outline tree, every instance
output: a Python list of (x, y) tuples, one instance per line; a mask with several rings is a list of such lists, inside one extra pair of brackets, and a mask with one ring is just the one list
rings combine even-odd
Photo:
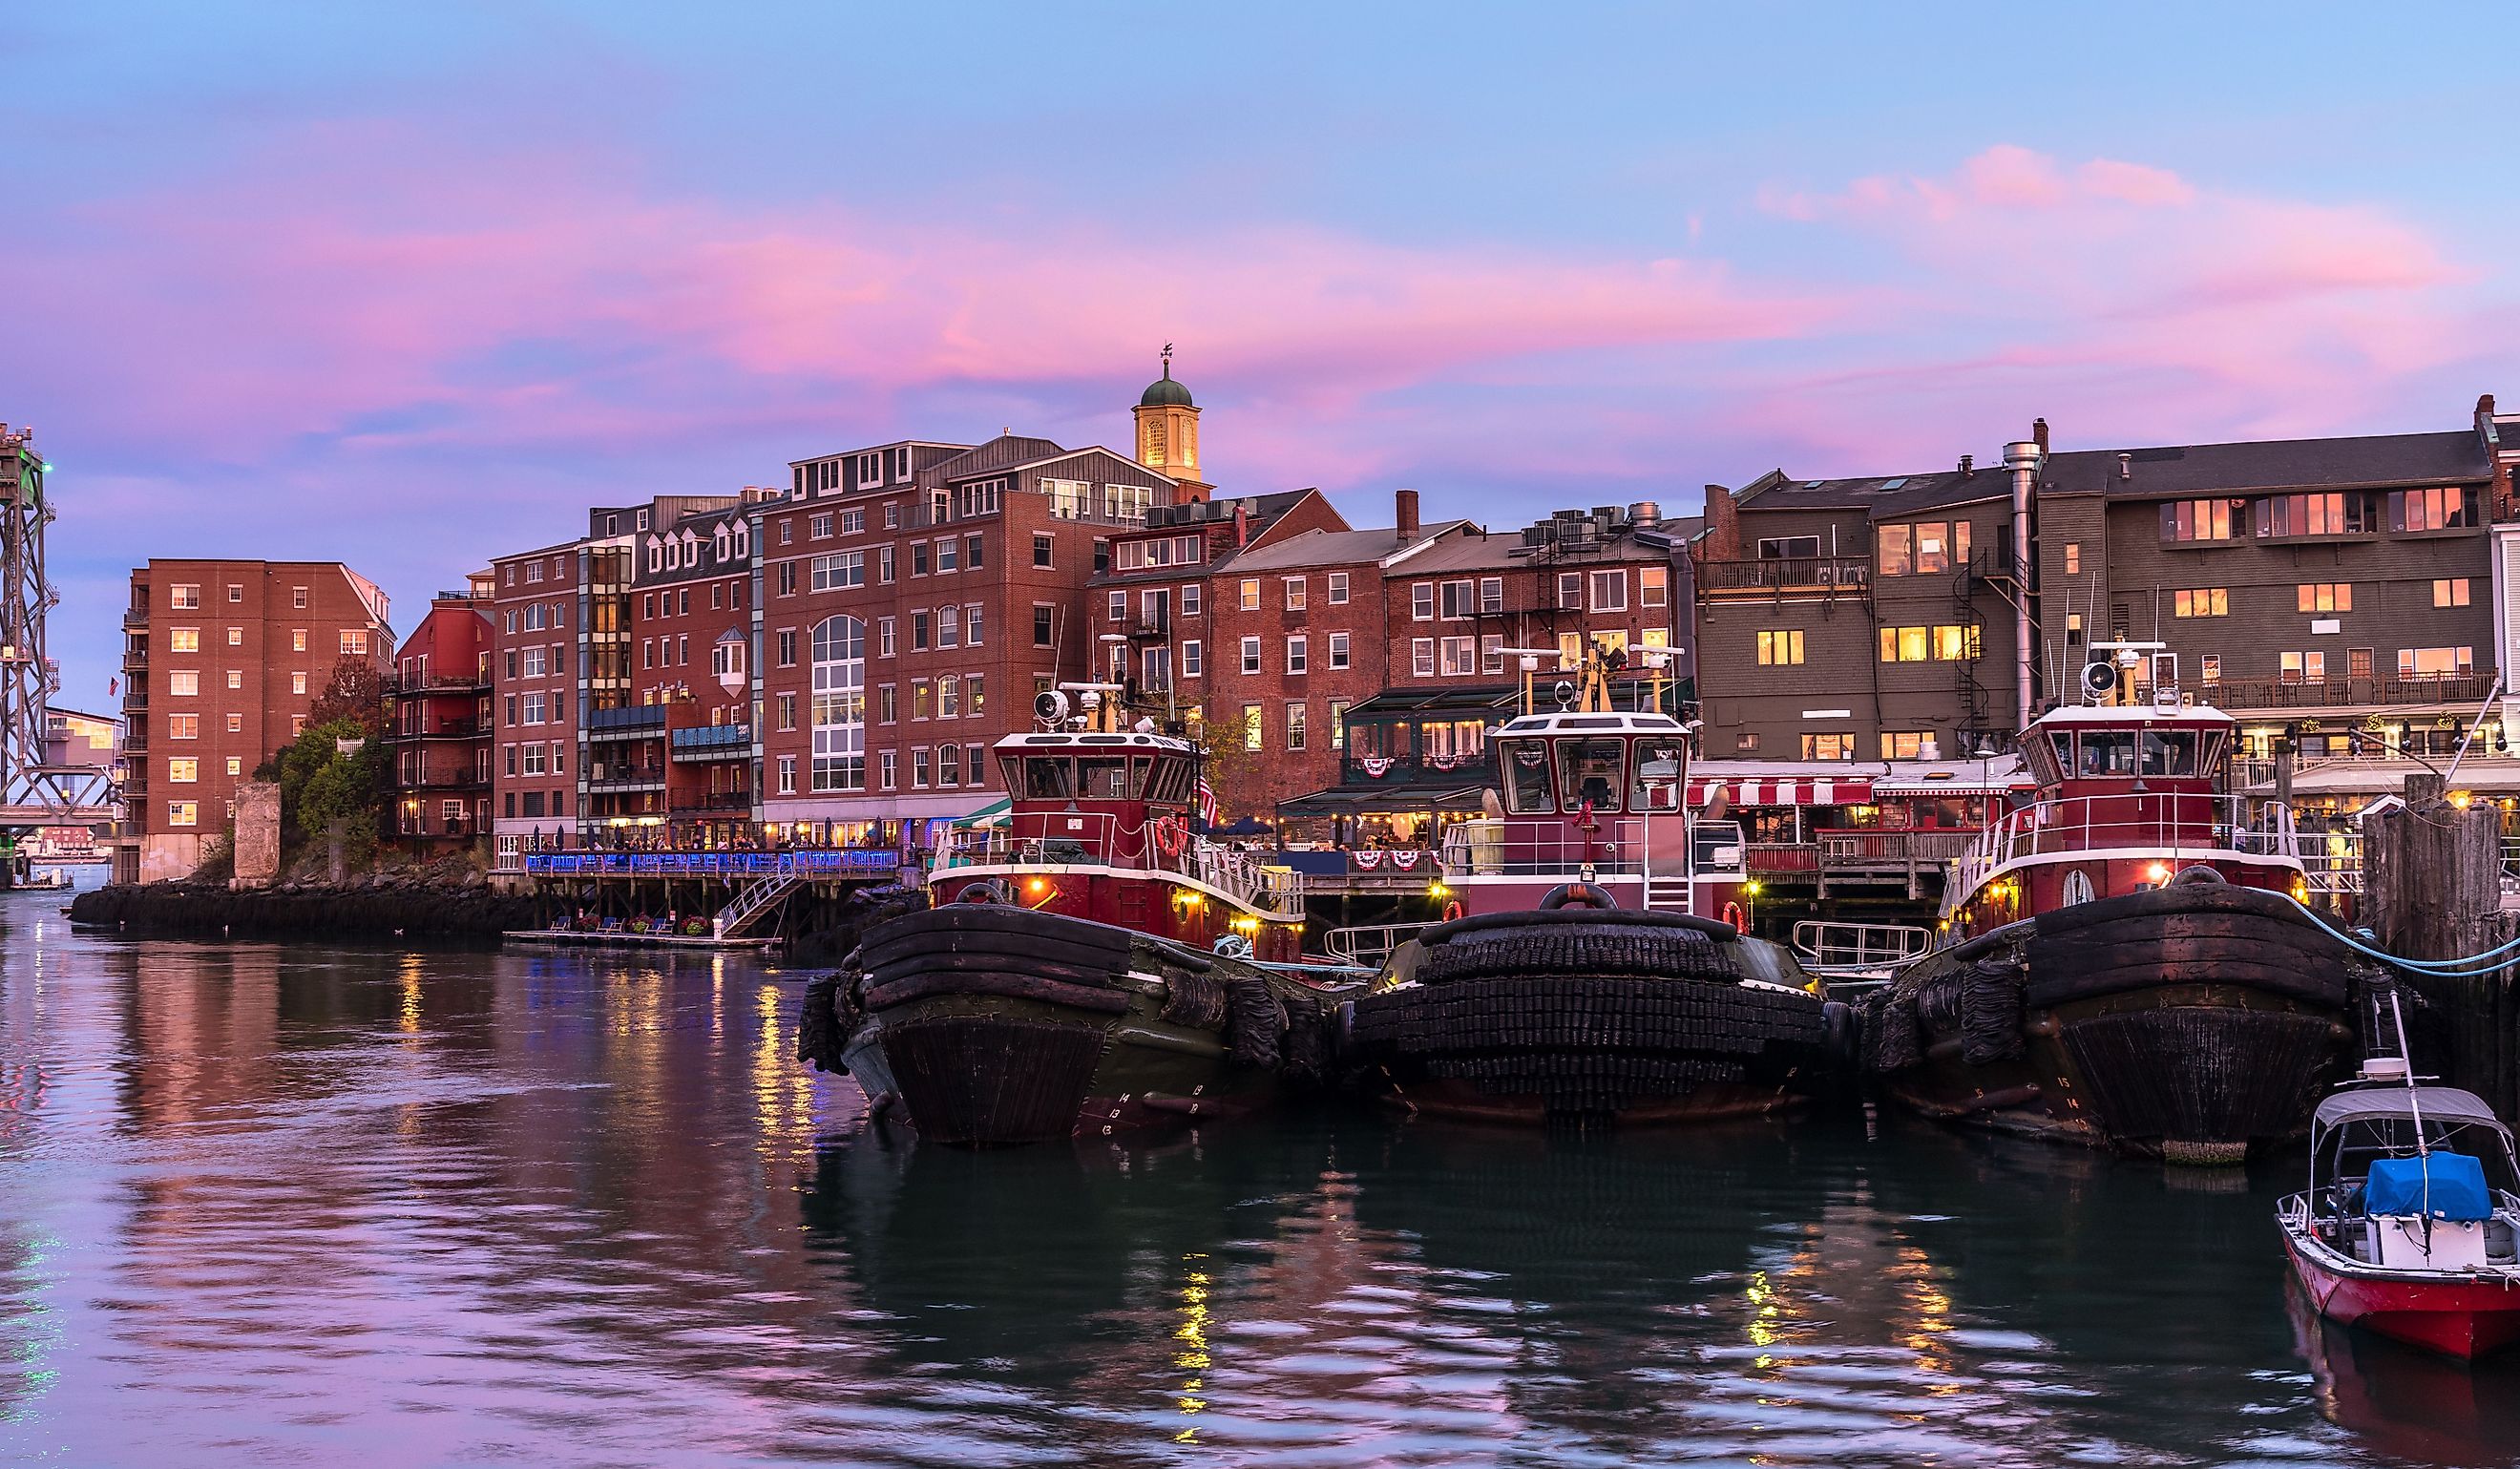
[(1266, 805), (1268, 759), (1264, 752), (1250, 748), (1249, 714), (1231, 705), (1224, 718), (1204, 718), (1193, 710), (1190, 733), (1192, 743), (1200, 750), (1201, 771), (1217, 795), (1219, 825), (1228, 824), (1243, 817), (1270, 818), (1274, 814)]
[(389, 750), (385, 743), (354, 717), (343, 715), (324, 724), (313, 723), (278, 754), (284, 824), (307, 839), (327, 843), (331, 881), (342, 881), (352, 859), (363, 861), (375, 850), (391, 798)]
[(369, 738), (381, 737), (388, 729), (388, 703), (383, 670), (364, 656), (344, 655), (338, 660), (325, 687), (311, 704), (307, 722), (310, 728), (347, 720), (356, 723)]

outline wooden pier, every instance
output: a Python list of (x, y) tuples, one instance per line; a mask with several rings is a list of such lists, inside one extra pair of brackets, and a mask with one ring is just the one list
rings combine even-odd
[[(2408, 777), (2404, 808), (2367, 817), (2363, 826), (2363, 914), (2381, 949), (2408, 958), (2448, 958), (2487, 953), (2520, 936), (2520, 908), (2506, 895), (2498, 810), (2487, 802), (2463, 804), (2451, 799), (2443, 777), (2425, 772)], [(2402, 969), (2394, 972), (2421, 1001), (2407, 1016), (2417, 1065), (2486, 1099), (2506, 1121), (2520, 1119), (2520, 968), (2509, 961), (2471, 973), (2436, 975)]]

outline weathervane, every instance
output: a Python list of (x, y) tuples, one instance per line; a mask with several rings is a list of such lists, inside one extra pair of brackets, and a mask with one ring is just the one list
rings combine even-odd
[(1169, 368), (1174, 349), (1173, 343), (1168, 340), (1164, 344), (1161, 351), (1162, 369), (1162, 376), (1169, 379)]

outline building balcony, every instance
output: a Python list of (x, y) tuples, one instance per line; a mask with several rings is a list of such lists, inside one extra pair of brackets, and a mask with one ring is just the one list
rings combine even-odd
[(747, 725), (725, 725), (721, 726), (701, 726), (672, 731), (669, 741), (673, 761), (680, 763), (748, 759), (751, 752), (751, 733)]
[(1167, 612), (1148, 616), (1143, 614), (1124, 619), (1118, 630), (1130, 640), (1153, 642), (1167, 640), (1172, 636), (1173, 622), (1171, 614)]
[(676, 814), (689, 813), (722, 814), (727, 813), (747, 813), (752, 809), (753, 797), (747, 792), (708, 792), (677, 796), (670, 801), (670, 810)]
[(2311, 710), (2444, 704), (2474, 710), (2485, 698), (2495, 681), (2491, 675), (2472, 673), (2415, 678), (2350, 678), (2310, 681), (2259, 680), (2227, 680), (2197, 686), (2192, 691), (2197, 699), (2228, 712), (2263, 710)]
[(1702, 595), (1722, 597), (1852, 594), (1864, 591), (1869, 584), (1872, 565), (1868, 557), (1806, 556), (1708, 562), (1699, 568), (1698, 589)]
[(486, 789), (490, 783), (488, 778), (471, 773), (435, 772), (425, 774), (416, 779), (397, 779), (398, 790), (444, 790)]
[(468, 718), (417, 722), (416, 728), (400, 731), (395, 737), (401, 740), (472, 738), (486, 733), (480, 721)]
[(126, 609), (122, 619), (122, 627), (128, 631), (144, 631), (150, 627), (150, 614), (144, 606)]
[(481, 693), (490, 691), (493, 684), (486, 673), (431, 673), (420, 678), (402, 679), (395, 690), (401, 696), (412, 697), (427, 694), (461, 693), (467, 692)]
[(664, 784), (664, 769), (659, 766), (617, 768), (597, 766), (586, 783), (590, 792), (607, 792), (662, 789)]
[(660, 737), (665, 730), (667, 706), (656, 704), (585, 711), (581, 727), (589, 740), (629, 740)]
[(125, 648), (122, 657), (122, 668), (127, 672), (145, 672), (149, 664), (149, 649), (144, 642), (136, 642)]

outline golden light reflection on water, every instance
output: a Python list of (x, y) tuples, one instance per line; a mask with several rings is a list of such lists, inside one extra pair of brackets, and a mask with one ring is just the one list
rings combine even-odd
[(423, 963), (419, 955), (405, 955), (399, 963), (397, 979), (399, 994), (398, 1028), (403, 1035), (416, 1038), (421, 1031)]
[[(1181, 1346), (1173, 1358), (1174, 1367), (1188, 1373), (1176, 1391), (1176, 1408), (1186, 1418), (1203, 1412), (1207, 1402), (1198, 1396), (1211, 1361), (1208, 1338), (1210, 1320), (1209, 1294), (1210, 1277), (1204, 1270), (1193, 1268), (1187, 1273), (1187, 1282), (1179, 1292), (1182, 1321), (1172, 1335)], [(1197, 1425), (1187, 1424), (1173, 1437), (1175, 1443), (1197, 1444)], [(1201, 1262), (1207, 1258), (1202, 1252), (1185, 1256), (1186, 1262)]]
[(793, 1029), (783, 1023), (784, 994), (776, 984), (764, 982), (756, 992), (757, 1032), (750, 1059), (749, 1080), (764, 1156), (789, 1155), (801, 1158), (810, 1154), (815, 1138), (813, 1075), (795, 1060)]

